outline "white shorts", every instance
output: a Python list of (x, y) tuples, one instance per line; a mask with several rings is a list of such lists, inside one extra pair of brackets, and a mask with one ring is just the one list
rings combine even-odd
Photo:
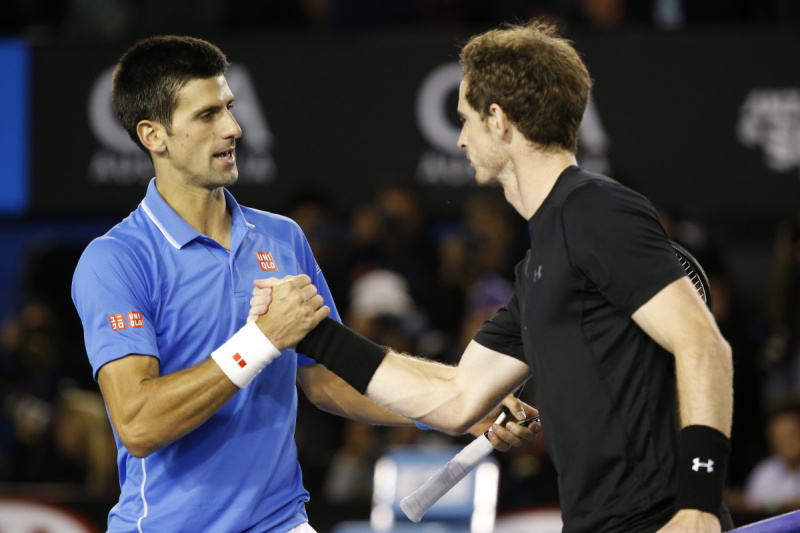
[(308, 522), (307, 522), (294, 527), (286, 533), (317, 533), (310, 525)]

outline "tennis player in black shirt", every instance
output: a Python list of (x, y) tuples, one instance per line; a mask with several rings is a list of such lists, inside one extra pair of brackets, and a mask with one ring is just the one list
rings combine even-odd
[(576, 167), (578, 131), (591, 89), (591, 79), (576, 50), (550, 27), (535, 21), (525, 25), (509, 26), (473, 37), (460, 53), (465, 75), (459, 91), (458, 113), (464, 123), (458, 144), (465, 149), (480, 185), (500, 184), (509, 203), (530, 223), (531, 249), (517, 267), (515, 292), (509, 303), (479, 330), (456, 367), (443, 366), (379, 347), (326, 320), (297, 346), (299, 351), (312, 356), (379, 403), (410, 418), (454, 434), (460, 434), (530, 376), (550, 452), (557, 468), (564, 532), (719, 532), (732, 526), (721, 502), (732, 417), (732, 355), (712, 316), (679, 265), (651, 202), (609, 178)]

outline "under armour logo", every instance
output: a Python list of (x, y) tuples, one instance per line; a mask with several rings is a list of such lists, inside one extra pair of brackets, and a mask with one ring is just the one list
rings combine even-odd
[(541, 279), (542, 275), (542, 265), (539, 265), (537, 269), (533, 271), (533, 281), (534, 283)]
[(714, 471), (713, 467), (714, 463), (713, 459), (709, 459), (708, 462), (701, 462), (699, 457), (693, 458), (693, 462), (692, 471), (699, 472), (700, 467), (706, 468), (708, 474)]
[(236, 353), (233, 357), (234, 361), (236, 361), (240, 367), (244, 368), (245, 367), (247, 363), (246, 362), (239, 353)]

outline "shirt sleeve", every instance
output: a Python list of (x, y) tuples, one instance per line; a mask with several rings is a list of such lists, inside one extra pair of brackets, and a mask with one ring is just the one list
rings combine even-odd
[(92, 242), (83, 253), (73, 276), (72, 291), (73, 302), (82, 322), (86, 349), (95, 379), (100, 368), (107, 363), (130, 354), (150, 355), (160, 359), (152, 319), (152, 304), (149, 296), (150, 284), (134, 254), (126, 245), (111, 237), (103, 237)]
[(666, 286), (685, 274), (676, 257), (665, 231), (652, 204), (640, 194), (617, 184), (594, 184), (585, 185), (573, 191), (565, 201), (562, 210), (562, 221), (569, 258), (573, 267), (582, 273), (612, 304), (623, 309), (630, 315)]
[(527, 363), (525, 359), (520, 326), (519, 309), (516, 290), (507, 305), (500, 308), (493, 317), (485, 322), (472, 339), (485, 347), (510, 356)]

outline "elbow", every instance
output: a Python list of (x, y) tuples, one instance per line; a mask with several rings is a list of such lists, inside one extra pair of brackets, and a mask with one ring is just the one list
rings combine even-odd
[(337, 414), (336, 408), (339, 403), (335, 400), (336, 392), (330, 388), (332, 387), (330, 383), (324, 383), (319, 386), (308, 386), (303, 388), (304, 393), (311, 404), (323, 411), (330, 413)]
[(467, 417), (455, 421), (447, 427), (441, 429), (441, 431), (451, 436), (461, 436), (466, 434), (482, 420), (482, 415), (475, 414), (474, 416)]
[(679, 358), (679, 362), (685, 369), (700, 375), (713, 376), (720, 384), (725, 383), (732, 387), (733, 369), (733, 358), (731, 346), (718, 331), (710, 331), (699, 337), (695, 337), (694, 346), (688, 346), (683, 350), (676, 352), (676, 357), (680, 354), (686, 355)]
[(459, 408), (454, 409), (452, 416), (448, 416), (443, 425), (436, 428), (451, 436), (459, 436), (463, 435), (479, 421), (485, 413), (481, 412), (479, 405), (469, 405), (465, 403)]
[(733, 370), (733, 356), (731, 346), (723, 336), (717, 331), (710, 335), (707, 339), (705, 353), (709, 354), (712, 358), (712, 362), (732, 376)]
[(138, 458), (145, 458), (162, 447), (157, 441), (140, 428), (136, 427), (136, 424), (131, 423), (117, 427), (117, 433), (120, 440), (125, 447), (132, 456)]
[(466, 434), (468, 430), (475, 424), (467, 422), (463, 422), (455, 425), (450, 425), (445, 428), (441, 428), (442, 432), (446, 433), (448, 435), (456, 437)]
[(126, 448), (132, 456), (136, 458), (143, 459), (149, 456), (155, 450), (151, 450), (151, 449), (130, 444), (125, 444)]

